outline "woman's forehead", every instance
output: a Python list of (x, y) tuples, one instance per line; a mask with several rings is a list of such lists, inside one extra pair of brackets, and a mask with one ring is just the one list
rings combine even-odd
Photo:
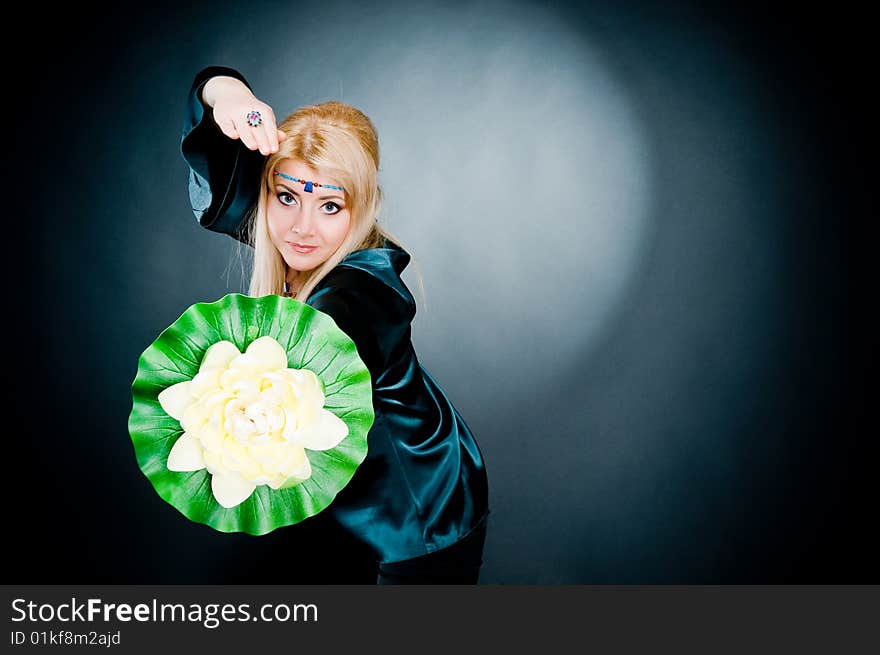
[[(334, 185), (339, 186), (338, 182), (331, 177), (313, 168), (301, 160), (287, 159), (276, 165), (276, 171), (282, 173), (286, 176), (307, 180), (325, 185)], [(276, 177), (276, 182), (281, 181)]]

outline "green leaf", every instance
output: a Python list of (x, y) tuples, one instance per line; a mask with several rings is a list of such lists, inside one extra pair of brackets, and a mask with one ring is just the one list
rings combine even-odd
[[(275, 295), (254, 298), (240, 294), (229, 294), (215, 302), (193, 304), (148, 347), (139, 359), (137, 374), (132, 386), (133, 406), (128, 423), (138, 465), (161, 497), (189, 518), (223, 532), (243, 532), (257, 536), (299, 522), (324, 510), (350, 481), (367, 454), (367, 436), (374, 420), (371, 377), (353, 342), (328, 315), (300, 301)], [(251, 342), (262, 336), (272, 336), (288, 353), (288, 368), (307, 368), (316, 374), (325, 389), (325, 407), (346, 423), (350, 434), (333, 449), (322, 451), (306, 450), (313, 472), (308, 480), (286, 489), (276, 490), (260, 484), (249, 498), (234, 508), (225, 508), (216, 501), (211, 490), (211, 474), (205, 469), (193, 472), (173, 472), (167, 468), (168, 455), (182, 432), (179, 422), (165, 413), (158, 401), (158, 394), (169, 386), (193, 378), (207, 349), (219, 340), (229, 340), (243, 353)]]

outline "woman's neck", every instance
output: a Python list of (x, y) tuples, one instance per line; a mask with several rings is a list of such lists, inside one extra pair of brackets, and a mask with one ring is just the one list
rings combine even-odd
[(293, 297), (297, 297), (303, 285), (304, 278), (305, 276), (299, 271), (288, 270), (286, 275), (287, 291), (286, 295)]

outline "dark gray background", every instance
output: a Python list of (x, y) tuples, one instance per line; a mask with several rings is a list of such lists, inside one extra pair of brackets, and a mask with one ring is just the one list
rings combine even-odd
[(229, 238), (201, 229), (189, 208), (179, 143), (184, 101), (194, 73), (210, 63), (238, 68), (279, 117), (305, 103), (339, 98), (364, 110), (376, 122), (382, 148), (380, 179), (388, 200), (383, 219), (416, 259), (404, 277), (421, 303), (412, 332), (417, 353), (471, 426), (487, 459), (492, 511), (481, 582), (493, 584), (876, 583), (876, 486), (868, 486), (868, 397), (875, 392), (876, 340), (866, 312), (877, 302), (867, 221), (876, 216), (862, 87), (867, 84), (868, 54), (862, 17), (692, 2), (596, 2), (577, 7), (537, 2), (299, 3), (254, 1), (47, 11), (20, 26), (33, 38), (9, 78), (22, 91), (14, 143), (23, 149), (7, 169), (8, 194), (23, 205), (6, 220), (25, 226), (26, 241), (12, 259), (25, 289), (15, 288), (11, 348), (24, 354), (27, 394), (14, 397), (7, 479), (7, 580), (18, 583), (373, 583), (367, 555), (320, 516), (261, 538), (221, 534), (189, 521), (160, 499), (137, 467), (127, 428), (138, 355), (191, 304), (242, 290), (241, 253)]

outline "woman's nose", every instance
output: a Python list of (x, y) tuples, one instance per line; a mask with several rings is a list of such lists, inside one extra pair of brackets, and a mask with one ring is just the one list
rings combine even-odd
[(309, 212), (305, 211), (298, 213), (297, 217), (295, 218), (291, 227), (291, 230), (301, 234), (311, 234), (314, 224), (314, 222)]

